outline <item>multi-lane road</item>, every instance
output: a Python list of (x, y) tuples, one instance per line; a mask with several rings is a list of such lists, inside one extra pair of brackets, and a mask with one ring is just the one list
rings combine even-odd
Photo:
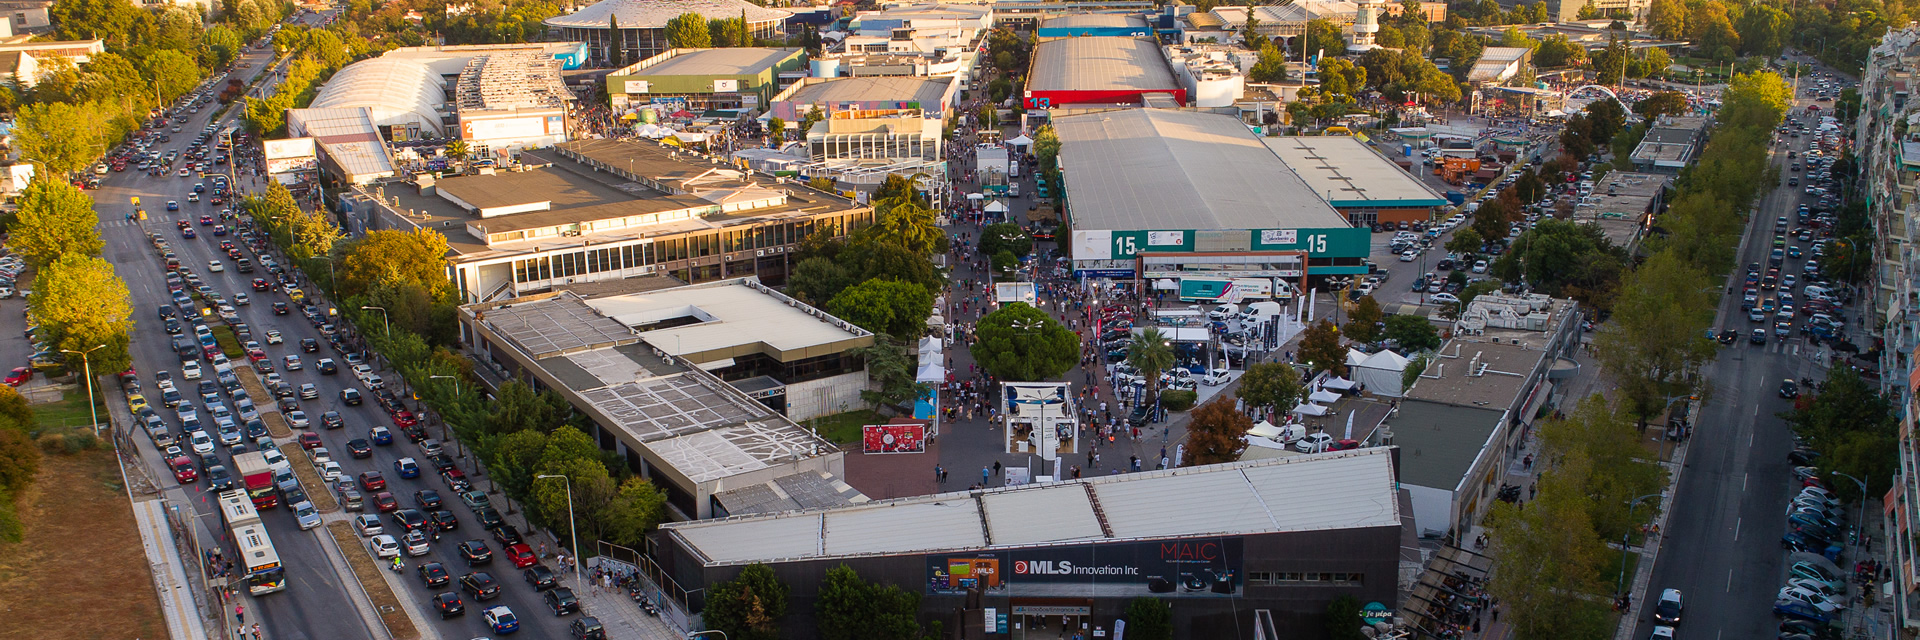
[[(368, 392), (346, 369), (342, 353), (335, 352), (295, 306), (289, 315), (274, 315), (271, 303), (288, 300), (284, 293), (252, 291), (253, 277), (273, 278), (263, 270), (240, 275), (217, 243), (231, 238), (257, 264), (260, 258), (235, 235), (214, 237), (211, 226), (198, 225), (198, 217), (229, 206), (187, 201), (196, 182), (214, 188), (210, 177), (149, 176), (131, 169), (108, 175), (95, 195), (107, 257), (127, 283), (137, 312), (132, 351), (144, 389), (155, 390), (155, 372), (172, 371), (177, 381), (182, 363), (154, 310), (173, 302), (165, 280), (167, 270), (147, 234), (157, 232), (178, 255), (181, 264), (229, 299), (242, 292), (251, 296), (250, 304), (236, 308), (289, 384), (313, 383), (320, 388), (318, 399), (301, 401), (301, 409), (314, 419), (314, 430), (349, 476), (366, 471), (383, 471), (401, 507), (412, 507), (415, 490), (437, 489), (461, 522), (458, 530), (446, 533), (427, 556), (407, 558), (408, 568), (396, 593), (426, 615), (427, 637), (464, 638), (491, 635), (480, 615), (484, 608), (503, 604), (514, 610), (530, 637), (565, 637), (568, 618), (555, 617), (502, 553), (501, 546), (473, 520), (473, 516), (429, 469), (418, 479), (402, 479), (393, 472), (396, 460), (409, 456), (426, 465), (426, 456), (414, 445), (397, 436), (393, 445), (375, 447), (371, 458), (349, 458), (347, 440), (367, 437), (370, 427), (395, 425), (371, 397), (358, 407), (341, 404), (339, 391), (350, 386)], [(289, 510), (279, 506), (261, 513), (286, 569), (288, 589), (245, 601), (247, 624), (260, 623), (269, 638), (298, 640), (379, 636), (357, 612), (367, 605), (351, 601), (359, 591), (346, 583), (353, 576), (340, 574), (323, 545), (324, 528), (301, 531)], [(458, 590), (457, 584), (429, 590), (412, 570), (423, 562), (442, 562), (457, 578), (471, 570), (489, 571), (500, 584), (501, 597), (482, 603), (466, 598), (467, 615), (441, 621), (429, 601), (436, 592)], [(150, 442), (136, 434), (144, 463), (173, 501), (193, 505), (216, 538), (224, 538), (206, 481), (178, 487)], [(182, 129), (158, 149), (186, 149), (214, 111), (205, 108), (178, 124)], [(488, 565), (470, 568), (457, 554), (456, 544), (469, 539), (484, 539), (496, 558)], [(268, 52), (248, 52), (236, 66), (235, 74), (251, 79), (269, 59)], [(345, 429), (320, 429), (318, 415), (338, 410), (346, 420)], [(341, 363), (340, 374), (319, 375), (315, 363), (323, 357)], [(126, 219), (134, 196), (151, 215), (145, 222)], [(185, 239), (175, 226), (176, 220), (193, 220), (199, 239)], [(306, 366), (300, 371), (285, 371), (282, 357), (298, 354)], [(181, 427), (174, 412), (160, 407), (159, 413), (177, 434)], [(300, 339), (318, 338), (319, 353), (302, 353)], [(264, 345), (267, 331), (280, 331), (283, 344)], [(237, 186), (244, 190), (257, 183), (239, 176)], [(208, 264), (218, 259), (226, 270), (212, 273)], [(271, 398), (254, 398), (263, 410), (271, 408)], [(179, 201), (180, 211), (166, 211), (168, 200)], [(363, 546), (341, 550), (347, 553), (368, 553)], [(231, 113), (220, 125), (234, 122)], [(471, 471), (470, 459), (460, 463)]]
[[(1770, 638), (1777, 635), (1778, 620), (1770, 613), (1775, 594), (1784, 582), (1786, 553), (1779, 546), (1794, 482), (1786, 457), (1792, 446), (1792, 430), (1777, 414), (1791, 407), (1778, 393), (1782, 379), (1825, 378), (1824, 368), (1814, 361), (1820, 349), (1798, 331), (1805, 316), (1796, 319), (1794, 335), (1786, 340), (1770, 337), (1765, 345), (1750, 345), (1746, 333), (1756, 326), (1744, 314), (1737, 291), (1722, 301), (1715, 327), (1741, 331), (1740, 340), (1723, 348), (1719, 358), (1702, 371), (1713, 389), (1695, 424), (1689, 455), (1664, 535), (1665, 540), (1647, 592), (1634, 594), (1642, 602), (1651, 602), (1663, 589), (1675, 588), (1683, 591), (1687, 614), (1680, 632), (1684, 637), (1705, 639)], [(1776, 186), (1758, 204), (1742, 243), (1738, 264), (1766, 263), (1772, 244), (1775, 218), (1784, 216), (1793, 221), (1798, 205), (1811, 200), (1800, 187)], [(1772, 163), (1779, 168), (1782, 182), (1801, 173), (1789, 172), (1788, 149), (1803, 155), (1811, 141), (1809, 137), (1787, 138), (1773, 148)], [(1644, 615), (1636, 624), (1632, 638), (1649, 637), (1653, 623)], [(1798, 100), (1790, 117), (1808, 120), (1806, 99)], [(1804, 260), (1787, 260), (1782, 273), (1798, 273)]]

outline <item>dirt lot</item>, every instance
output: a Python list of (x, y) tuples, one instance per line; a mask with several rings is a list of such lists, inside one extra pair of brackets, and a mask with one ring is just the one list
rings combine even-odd
[(42, 640), (92, 640), (102, 638), (165, 638), (167, 633), (139, 535), (111, 451), (90, 451), (74, 455), (46, 455), (35, 486), (22, 499), (19, 512), (25, 526), (25, 540), (17, 545), (0, 544), (0, 614), (8, 621), (0, 627), (0, 637)]
[(381, 574), (382, 570), (346, 520), (328, 523), (327, 528), (340, 550), (352, 566), (357, 578), (392, 636), (397, 640), (416, 640), (421, 636)]

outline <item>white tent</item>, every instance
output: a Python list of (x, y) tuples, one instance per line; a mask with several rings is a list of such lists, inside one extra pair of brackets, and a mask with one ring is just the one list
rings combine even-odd
[(946, 372), (943, 366), (936, 362), (921, 365), (916, 376), (916, 382), (929, 383), (940, 383), (945, 381)]
[(1389, 397), (1401, 397), (1404, 392), (1402, 380), (1404, 371), (1409, 365), (1409, 360), (1390, 350), (1382, 350), (1358, 364), (1349, 363), (1349, 370), (1355, 381), (1363, 385), (1368, 393)]
[(1308, 399), (1313, 402), (1327, 404), (1331, 404), (1337, 402), (1341, 397), (1341, 395), (1330, 391), (1322, 390), (1316, 390), (1309, 395)]
[(1292, 410), (1292, 413), (1302, 415), (1322, 416), (1326, 415), (1330, 412), (1330, 408), (1320, 405), (1307, 403), (1298, 405)]
[(984, 207), (984, 211), (990, 213), (1005, 213), (1008, 209), (1007, 205), (1001, 201), (997, 200)]
[(1248, 436), (1263, 438), (1278, 438), (1283, 432), (1280, 428), (1263, 419), (1251, 427), (1247, 432)]
[(1370, 355), (1365, 352), (1350, 348), (1347, 352), (1345, 364), (1349, 367), (1356, 366), (1365, 361)]
[(1156, 281), (1155, 280), (1154, 289), (1159, 290), (1178, 290), (1179, 286), (1177, 282), (1171, 279), (1160, 279)]
[(1338, 377), (1331, 377), (1322, 383), (1322, 387), (1344, 391), (1354, 389), (1355, 383), (1344, 378)]
[(1023, 134), (1012, 139), (1005, 141), (1006, 145), (1024, 147), (1032, 144), (1035, 140)]

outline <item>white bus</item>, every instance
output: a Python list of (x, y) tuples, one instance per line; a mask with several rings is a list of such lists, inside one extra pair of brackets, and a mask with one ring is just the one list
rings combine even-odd
[(249, 593), (257, 596), (284, 590), (286, 586), (284, 569), (265, 527), (246, 492), (242, 490), (231, 490), (218, 495), (223, 520), (228, 528), (239, 554), (238, 563)]

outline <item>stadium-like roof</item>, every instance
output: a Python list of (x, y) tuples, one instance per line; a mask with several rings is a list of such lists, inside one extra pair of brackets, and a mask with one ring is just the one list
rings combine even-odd
[(1031, 91), (1113, 91), (1118, 90), (1173, 91), (1182, 87), (1175, 79), (1165, 56), (1154, 41), (1142, 38), (1109, 36), (1066, 38), (1039, 43), (1035, 48), (1032, 72), (1027, 88)]
[(442, 78), (418, 60), (380, 57), (365, 60), (348, 65), (332, 76), (320, 90), (309, 107), (319, 109), (364, 107), (369, 109), (376, 125), (392, 125), (412, 120), (437, 134), (444, 133), (438, 109), (446, 97)]
[(603, 0), (574, 13), (547, 19), (546, 24), (559, 27), (580, 28), (608, 28), (612, 19), (617, 19), (621, 29), (650, 28), (663, 28), (670, 19), (686, 13), (698, 13), (710, 19), (736, 19), (744, 15), (751, 24), (782, 21), (793, 14), (784, 10), (763, 7), (741, 0)]

